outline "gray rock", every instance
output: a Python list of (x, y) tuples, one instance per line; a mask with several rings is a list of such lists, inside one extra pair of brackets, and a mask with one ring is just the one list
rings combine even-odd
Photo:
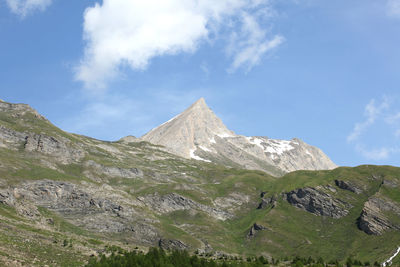
[(383, 183), (383, 185), (393, 188), (397, 188), (399, 186), (397, 182), (393, 180), (384, 180)]
[(143, 176), (143, 172), (139, 169), (134, 167), (132, 168), (109, 167), (97, 163), (91, 160), (84, 162), (85, 167), (88, 167), (92, 169), (95, 173), (105, 175), (111, 177), (118, 177), (134, 179), (135, 178), (142, 178)]
[(0, 204), (6, 205), (9, 206), (14, 206), (16, 202), (14, 195), (10, 191), (6, 190), (2, 190), (1, 192), (0, 190)]
[(26, 135), (22, 133), (13, 130), (2, 126), (0, 126), (0, 146), (10, 149), (15, 150), (21, 148), (25, 140)]
[(254, 223), (252, 227), (250, 229), (247, 235), (248, 238), (253, 238), (257, 233), (257, 232), (265, 230), (268, 230), (268, 228), (256, 223)]
[(350, 191), (354, 193), (359, 194), (363, 192), (363, 190), (359, 188), (355, 185), (352, 183), (348, 181), (339, 180), (335, 180), (335, 185), (341, 189)]
[[(271, 196), (273, 197), (263, 197), (257, 208), (258, 209), (265, 209), (269, 207), (275, 208), (274, 207), (276, 206), (277, 202), (277, 200), (275, 196)], [(265, 196), (265, 194), (262, 195)]]
[(230, 213), (234, 213), (238, 210), (245, 204), (249, 203), (251, 198), (247, 195), (239, 192), (234, 192), (224, 197), (218, 197), (214, 200), (214, 204), (216, 207), (226, 211)]
[(297, 207), (319, 216), (328, 216), (334, 218), (340, 218), (347, 215), (352, 205), (336, 198), (320, 190), (313, 188), (306, 187), (306, 188), (294, 190), (286, 194), (286, 198), (289, 203)]
[(160, 196), (156, 192), (155, 194), (144, 196), (146, 197), (138, 197), (138, 200), (142, 202), (145, 205), (152, 208), (152, 209), (161, 214), (181, 210), (194, 210), (201, 211), (206, 213), (210, 216), (220, 220), (225, 220), (233, 217), (233, 215), (223, 210), (207, 206), (196, 202), (190, 199), (175, 193), (168, 194)]
[(186, 250), (190, 247), (186, 245), (186, 244), (179, 240), (167, 239), (160, 239), (159, 242), (159, 247), (165, 250)]
[(237, 135), (226, 127), (223, 123), (206, 104), (204, 99), (201, 98), (186, 110), (180, 114), (141, 137), (141, 140), (155, 144), (164, 146), (167, 151), (185, 158), (217, 163), (233, 167), (239, 166), (243, 168), (250, 169), (262, 170), (273, 175), (281, 175), (286, 172), (304, 169), (310, 170), (331, 169), (338, 167), (319, 149), (309, 145), (298, 139), (293, 139), (289, 141), (270, 139), (266, 137), (248, 137)]
[(400, 216), (400, 209), (397, 205), (392, 202), (388, 200), (373, 196), (365, 203), (361, 214), (358, 220), (358, 225), (359, 229), (370, 235), (381, 235), (386, 231), (390, 229), (400, 230), (400, 226), (394, 222), (392, 222), (385, 216), (384, 212), (393, 212)]
[(155, 245), (159, 239), (159, 235), (156, 229), (129, 206), (121, 204), (113, 200), (113, 196), (110, 194), (103, 197), (96, 197), (88, 188), (84, 189), (77, 185), (69, 183), (46, 180), (24, 183), (17, 187), (4, 190), (0, 192), (0, 203), (15, 207), (19, 214), (31, 219), (37, 219), (40, 215), (37, 211), (36, 206), (44, 207), (59, 214), (65, 219), (73, 224), (92, 231), (108, 233), (126, 233), (126, 238), (135, 240), (139, 243), (149, 245)]
[(140, 142), (142, 141), (138, 138), (134, 136), (129, 135), (129, 136), (124, 137), (119, 140), (119, 142), (122, 142), (126, 144)]
[(74, 162), (78, 162), (85, 156), (85, 152), (82, 149), (74, 148), (69, 140), (63, 137), (56, 137), (49, 136), (42, 134), (33, 134), (29, 133), (25, 138), (24, 147), (26, 151), (32, 151), (39, 152), (53, 156), (57, 160), (62, 163), (66, 164)]
[(9, 103), (2, 101), (0, 101), (0, 112), (7, 112), (10, 116), (18, 118), (28, 113), (32, 114), (33, 115), (38, 119), (44, 120), (46, 121), (48, 120), (41, 115), (34, 109), (28, 105), (26, 104), (17, 104)]

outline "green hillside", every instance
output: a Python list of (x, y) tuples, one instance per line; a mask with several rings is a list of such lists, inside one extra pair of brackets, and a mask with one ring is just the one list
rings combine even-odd
[[(12, 106), (0, 108), (0, 262), (7, 266), (29, 265), (44, 266), (83, 266), (91, 256), (111, 252), (119, 247), (128, 250), (145, 250), (153, 246), (160, 246), (166, 249), (185, 249), (200, 256), (262, 257), (279, 259), (310, 256), (314, 258), (322, 257), (326, 261), (345, 261), (350, 257), (371, 262), (382, 262), (391, 256), (400, 244), (400, 168), (388, 166), (341, 167), (331, 171), (296, 171), (277, 178), (262, 172), (229, 168), (214, 164), (184, 159), (168, 153), (161, 147), (144, 142), (104, 142), (87, 137), (63, 132), (28, 107)], [(400, 256), (393, 262), (400, 265)], [(369, 228), (377, 233), (367, 233)], [(363, 219), (368, 226), (362, 227)], [(299, 200), (307, 203), (294, 203)]]

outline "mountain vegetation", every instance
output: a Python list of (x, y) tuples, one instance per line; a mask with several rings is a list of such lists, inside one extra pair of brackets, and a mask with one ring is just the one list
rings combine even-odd
[[(270, 264), (292, 265), (296, 266), (325, 263), (346, 265), (382, 263), (394, 254), (400, 242), (400, 168), (389, 166), (377, 166), (339, 167), (332, 170), (300, 170), (273, 177), (262, 170), (251, 170), (182, 157), (168, 151), (165, 147), (134, 138), (126, 138), (112, 143), (62, 131), (27, 105), (0, 102), (0, 266), (121, 266), (130, 260), (140, 262), (158, 261), (168, 266), (178, 259), (187, 264), (192, 261), (217, 266), (258, 266), (256, 259), (265, 259)], [(400, 264), (400, 257), (394, 257), (393, 264)], [(304, 261), (309, 257), (315, 260), (310, 263)]]

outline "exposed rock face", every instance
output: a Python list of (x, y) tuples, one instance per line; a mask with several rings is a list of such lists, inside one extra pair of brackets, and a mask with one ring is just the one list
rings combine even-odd
[(28, 105), (26, 104), (17, 104), (9, 103), (2, 101), (0, 101), (0, 112), (7, 112), (13, 116), (17, 118), (26, 114), (29, 113), (35, 116), (36, 118), (47, 121), (48, 120), (41, 115), (34, 109)]
[(69, 163), (76, 162), (82, 159), (85, 155), (84, 150), (74, 147), (69, 140), (60, 136), (56, 137), (53, 137), (42, 134), (29, 133), (22, 132), (18, 132), (0, 125), (0, 147), (4, 147), (9, 149), (16, 150), (22, 148), (27, 151), (34, 152), (40, 152), (44, 154), (52, 156), (60, 162), (65, 164)]
[(281, 175), (286, 172), (303, 169), (309, 170), (332, 169), (338, 167), (319, 149), (309, 145), (298, 139), (293, 139), (289, 141), (270, 139), (266, 137), (248, 137), (237, 135), (226, 127), (223, 123), (206, 104), (203, 98), (201, 98), (184, 112), (175, 117), (144, 135), (141, 139), (155, 144), (165, 146), (168, 151), (177, 155), (188, 158), (210, 162), (221, 163), (230, 166), (240, 166), (249, 169), (253, 169), (262, 170), (274, 175)]
[(226, 128), (222, 121), (209, 109), (203, 98), (201, 98), (185, 111), (167, 122), (145, 134), (141, 139), (152, 143), (162, 145), (168, 148), (172, 152), (186, 158), (195, 158), (194, 152), (200, 144), (205, 147), (210, 147), (216, 141), (212, 138), (217, 136), (217, 137), (222, 138), (230, 136), (234, 136), (234, 133)]
[(265, 230), (269, 229), (259, 224), (255, 223), (254, 223), (252, 227), (250, 229), (247, 235), (248, 238), (253, 238), (257, 233), (258, 232), (264, 230)]
[(0, 147), (8, 148), (9, 149), (16, 150), (23, 146), (23, 145), (25, 141), (26, 135), (24, 134), (13, 130), (2, 126), (0, 126)]
[(24, 184), (18, 187), (8, 189), (0, 192), (0, 203), (15, 207), (20, 214), (26, 217), (39, 217), (37, 210), (33, 209), (32, 202), (36, 206), (44, 207), (61, 215), (72, 223), (76, 225), (93, 231), (111, 233), (116, 233), (127, 232), (129, 237), (141, 243), (154, 245), (160, 239), (156, 229), (138, 214), (131, 206), (117, 202), (111, 194), (103, 197), (98, 197), (95, 193), (70, 183), (42, 180)]
[(218, 208), (226, 210), (231, 213), (233, 213), (243, 205), (249, 203), (250, 199), (249, 195), (242, 194), (238, 192), (234, 192), (225, 197), (219, 197), (215, 199), (214, 203)]
[(320, 190), (314, 188), (310, 188), (306, 187), (306, 188), (294, 190), (286, 194), (286, 198), (289, 203), (297, 207), (307, 211), (314, 214), (321, 216), (328, 216), (337, 219), (347, 215), (351, 206), (351, 205), (332, 196)]
[(277, 200), (275, 196), (269, 197), (265, 197), (265, 194), (262, 194), (262, 199), (257, 208), (258, 209), (265, 209), (270, 206), (273, 208), (276, 206)]
[(120, 139), (119, 141), (125, 143), (132, 143), (138, 142), (142, 141), (138, 138), (134, 136), (130, 136), (132, 135), (128, 136), (127, 136)]
[(41, 134), (30, 134), (25, 137), (24, 147), (26, 151), (35, 151), (50, 155), (55, 157), (61, 162), (65, 164), (78, 161), (82, 159), (85, 154), (83, 150), (75, 148), (69, 145), (70, 141), (65, 138), (60, 137), (56, 138), (48, 136)]
[(384, 185), (389, 187), (392, 188), (397, 188), (399, 186), (397, 182), (390, 180), (384, 180), (383, 183)]
[(225, 220), (233, 217), (233, 215), (225, 211), (215, 208), (210, 207), (196, 202), (190, 199), (184, 197), (175, 193), (163, 195), (161, 196), (157, 194), (149, 195), (142, 197), (138, 197), (139, 201), (143, 202), (146, 206), (150, 207), (160, 214), (167, 213), (180, 210), (193, 210), (202, 211), (217, 219), (221, 220)]
[(84, 166), (92, 168), (93, 171), (98, 174), (102, 174), (111, 177), (120, 177), (133, 179), (134, 178), (141, 178), (143, 177), (143, 173), (140, 169), (136, 168), (132, 168), (126, 169), (128, 168), (111, 167), (105, 166), (97, 163), (91, 160), (85, 162)]
[(392, 222), (385, 216), (384, 212), (391, 212), (397, 214), (400, 218), (400, 209), (397, 205), (390, 201), (380, 198), (373, 196), (364, 204), (364, 207), (358, 221), (358, 227), (366, 233), (372, 235), (381, 235), (386, 231), (390, 229), (395, 229), (400, 230), (400, 225), (396, 224)]
[(165, 239), (160, 239), (159, 242), (159, 247), (165, 250), (186, 250), (189, 248), (186, 244), (181, 241), (177, 240)]
[(357, 194), (359, 194), (363, 192), (363, 190), (359, 188), (355, 185), (350, 182), (346, 181), (339, 180), (335, 180), (335, 185), (344, 190), (347, 190)]

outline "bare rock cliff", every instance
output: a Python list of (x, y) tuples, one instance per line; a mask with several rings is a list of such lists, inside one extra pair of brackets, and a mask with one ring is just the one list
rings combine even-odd
[(309, 145), (298, 139), (286, 140), (278, 140), (265, 137), (248, 137), (236, 134), (227, 128), (223, 123), (207, 105), (204, 99), (202, 98), (197, 101), (185, 111), (142, 136), (141, 140), (155, 144), (164, 146), (169, 152), (187, 158), (191, 158), (197, 160), (222, 164), (227, 166), (258, 170), (262, 170), (273, 175), (281, 175), (285, 173), (297, 170), (311, 170), (332, 169), (337, 167), (320, 149)]

